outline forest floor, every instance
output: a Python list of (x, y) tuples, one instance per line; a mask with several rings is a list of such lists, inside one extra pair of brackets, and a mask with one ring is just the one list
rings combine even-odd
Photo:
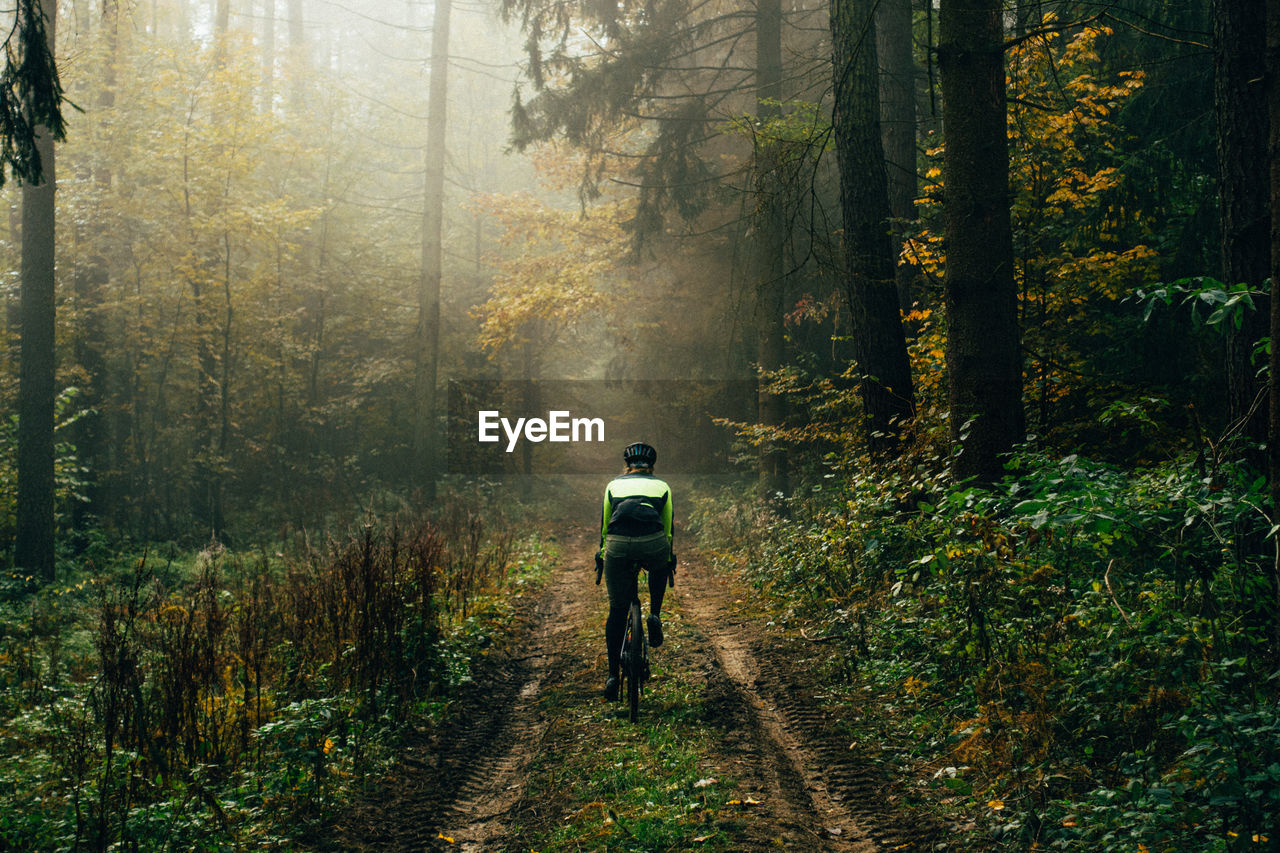
[(600, 638), (605, 608), (604, 588), (594, 586), (588, 542), (568, 543), (563, 560), (511, 636), (485, 656), (442, 726), (410, 744), (397, 768), (340, 818), (327, 848), (364, 851), (751, 850), (793, 849), (811, 851), (960, 850), (968, 828), (941, 819), (926, 789), (935, 768), (903, 766), (886, 757), (893, 746), (870, 747), (817, 678), (823, 644), (780, 628), (753, 607), (751, 594), (733, 579), (716, 575), (695, 555), (685, 560), (664, 605), (665, 645), (651, 652), (654, 676), (642, 697), (640, 722), (629, 724), (622, 703), (605, 703), (600, 694), (605, 667)]

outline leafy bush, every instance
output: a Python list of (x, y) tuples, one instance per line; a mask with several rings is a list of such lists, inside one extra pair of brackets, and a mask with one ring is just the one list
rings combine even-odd
[(721, 560), (736, 562), (754, 583), (799, 615), (818, 621), (839, 640), (832, 675), (857, 678), (915, 713), (929, 757), (968, 769), (959, 783), (998, 841), (1018, 850), (1033, 844), (1071, 850), (1161, 851), (1258, 849), (1276, 837), (1280, 785), (1276, 661), (1280, 656), (1273, 533), (1260, 480), (1243, 468), (1187, 460), (1133, 473), (1072, 455), (1061, 459), (1026, 448), (1009, 465), (1018, 474), (990, 491), (954, 485), (942, 474), (901, 461), (828, 477), (823, 486), (754, 525), (736, 522), (753, 511), (717, 500), (698, 504), (699, 526)]
[[(73, 408), (79, 391), (76, 387), (67, 387), (58, 394), (55, 401), (55, 475), (55, 508), (59, 524), (65, 528), (71, 507), (77, 502), (86, 500), (83, 494), (87, 470), (77, 458), (76, 449), (69, 436), (75, 423), (90, 413), (90, 410)], [(16, 533), (17, 493), (17, 433), (18, 415), (15, 413), (0, 419), (0, 543), (11, 544)]]
[(549, 559), (538, 543), (517, 545), (509, 526), (489, 524), (473, 510), (455, 507), (433, 521), (372, 525), (317, 550), (303, 541), (286, 553), (246, 560), (215, 546), (202, 552), (187, 566), (161, 566), (150, 557), (64, 585), (39, 587), (18, 576), (8, 578), (0, 609), (0, 848), (30, 850), (111, 848), (216, 850), (261, 843), (285, 846), (327, 816), (326, 808), (387, 756), (408, 721), (439, 713), (450, 688), (463, 679), (489, 625), (479, 618), (504, 590), (534, 577), (527, 565)]

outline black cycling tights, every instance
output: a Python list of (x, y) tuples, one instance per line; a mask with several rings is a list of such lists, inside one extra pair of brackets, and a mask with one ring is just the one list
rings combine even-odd
[[(625, 634), (627, 617), (630, 606), (630, 599), (617, 608), (611, 604), (605, 626), (605, 636), (608, 650), (609, 674), (616, 676), (620, 667), (620, 653)], [(659, 615), (667, 586), (667, 576), (661, 571), (648, 571), (650, 600), (649, 614)]]

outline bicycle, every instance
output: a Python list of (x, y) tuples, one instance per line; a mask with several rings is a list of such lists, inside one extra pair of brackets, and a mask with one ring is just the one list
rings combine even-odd
[(619, 692), (619, 699), (625, 693), (628, 706), (628, 717), (630, 722), (635, 723), (638, 719), (639, 700), (641, 691), (650, 674), (648, 656), (648, 642), (645, 634), (640, 601), (637, 595), (631, 602), (621, 655), (621, 663), (620, 674), (623, 688)]
[[(651, 675), (648, 657), (648, 643), (644, 628), (643, 613), (638, 595), (633, 595), (630, 606), (621, 650), (620, 687), (618, 698), (628, 703), (628, 720), (633, 723), (637, 722), (640, 696), (644, 685)], [(674, 588), (676, 559), (673, 554), (667, 568), (669, 585)], [(596, 585), (600, 584), (603, 573), (603, 565), (597, 567)], [(640, 570), (647, 570), (641, 565)]]

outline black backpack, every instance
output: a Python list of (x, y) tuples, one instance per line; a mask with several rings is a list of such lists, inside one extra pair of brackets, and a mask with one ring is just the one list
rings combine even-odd
[(609, 518), (608, 532), (612, 534), (631, 536), (639, 536), (660, 532), (664, 530), (659, 510), (665, 502), (665, 496), (658, 498), (639, 496), (616, 497), (610, 496), (612, 510)]

